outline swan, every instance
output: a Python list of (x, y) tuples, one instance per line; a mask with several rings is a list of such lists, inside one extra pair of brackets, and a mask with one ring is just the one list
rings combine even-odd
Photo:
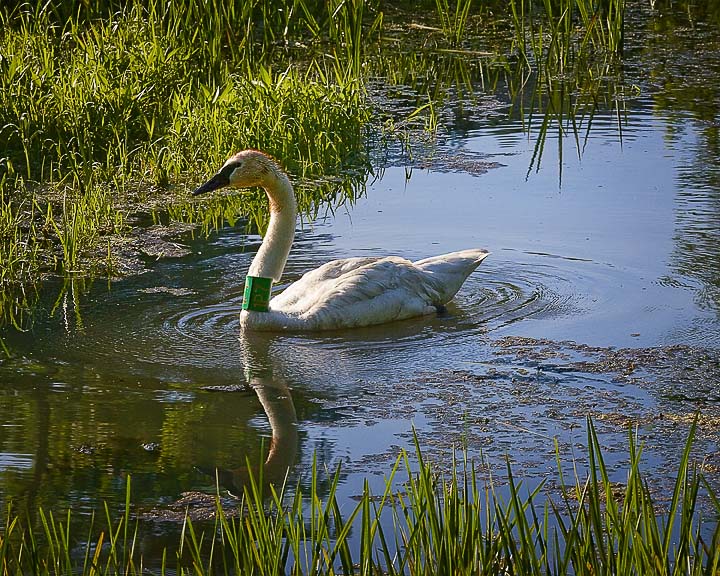
[(269, 224), (261, 245), (248, 270), (240, 319), (241, 329), (264, 331), (312, 331), (369, 326), (434, 313), (441, 310), (452, 299), (466, 279), (490, 253), (482, 249), (468, 249), (412, 262), (397, 256), (375, 257), (356, 257), (331, 261), (307, 273), (270, 300), (271, 284), (280, 281), (294, 238), (297, 212), (297, 205), (293, 187), (287, 175), (269, 155), (257, 150), (244, 150), (230, 157), (214, 176), (193, 191), (194, 196), (225, 187), (239, 188), (262, 187), (268, 197), (270, 214)]

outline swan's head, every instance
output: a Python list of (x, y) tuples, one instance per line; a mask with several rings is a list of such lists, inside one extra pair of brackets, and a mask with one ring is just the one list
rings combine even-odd
[(269, 156), (262, 152), (255, 150), (244, 150), (229, 158), (218, 172), (209, 180), (194, 190), (193, 195), (197, 195), (209, 192), (224, 187), (245, 188), (265, 185), (269, 178), (278, 175), (279, 168)]

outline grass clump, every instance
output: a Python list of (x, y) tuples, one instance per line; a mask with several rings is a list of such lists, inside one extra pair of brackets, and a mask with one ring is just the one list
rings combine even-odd
[[(280, 38), (286, 42), (300, 30), (315, 38), (329, 17), (323, 4), (296, 1), (287, 11), (265, 2), (199, 4), (185, 1), (133, 0), (103, 9), (93, 3), (19, 3), (0, 7), (0, 235), (0, 282), (4, 286), (37, 278), (41, 271), (93, 273), (93, 267), (107, 268), (95, 258), (86, 258), (104, 236), (126, 231), (133, 213), (176, 206), (185, 189), (217, 169), (229, 153), (247, 147), (261, 147), (284, 161), (294, 175), (310, 179), (337, 176), (350, 166), (354, 175), (367, 169), (364, 128), (369, 116), (362, 84), (351, 70), (358, 66), (355, 52), (348, 54), (344, 40), (358, 34), (354, 28), (333, 34), (344, 44), (330, 58), (308, 59), (302, 66), (292, 65), (286, 53), (284, 65), (272, 64), (270, 56)], [(357, 27), (362, 18), (358, 2), (337, 4), (334, 17)], [(322, 199), (307, 197), (306, 208)]]
[(582, 60), (595, 53), (622, 54), (624, 46), (625, 0), (606, 0), (599, 2), (587, 0), (511, 0), (510, 7), (515, 38), (515, 44), (521, 55), (529, 64), (544, 65), (561, 73), (576, 60)]
[(436, 0), (436, 11), (441, 24), (442, 30), (445, 37), (452, 45), (459, 46), (465, 35), (467, 22), (471, 7), (472, 0), (457, 0), (452, 8), (448, 0)]
[[(129, 483), (123, 517), (114, 524), (106, 512), (107, 527), (79, 540), (70, 534), (70, 515), (61, 519), (40, 511), (40, 527), (36, 532), (10, 513), (0, 540), (0, 565), (5, 573), (66, 574), (139, 574), (151, 567), (152, 572), (184, 574), (498, 574), (669, 574), (712, 575), (720, 568), (720, 530), (717, 523), (720, 501), (689, 462), (694, 426), (684, 451), (669, 504), (660, 508), (640, 470), (641, 450), (630, 435), (630, 465), (622, 492), (608, 477), (595, 429), (588, 423), (588, 474), (567, 486), (560, 472), (560, 490), (543, 494), (543, 486), (529, 492), (516, 480), (508, 463), (508, 483), (506, 487), (480, 486), (471, 462), (454, 462), (448, 477), (436, 473), (417, 448), (418, 467), (403, 453), (389, 474), (383, 494), (372, 495), (366, 483), (358, 504), (345, 511), (337, 496), (340, 474), (338, 469), (321, 495), (318, 469), (313, 467), (308, 491), (298, 487), (293, 494), (285, 487), (277, 489), (251, 478), (240, 501), (238, 516), (228, 517), (218, 502), (215, 524), (204, 530), (186, 518), (174, 563), (166, 558), (141, 558), (137, 525), (131, 527)], [(715, 527), (705, 526), (697, 501), (703, 489), (712, 504)], [(400, 491), (395, 488), (401, 469), (407, 475)]]

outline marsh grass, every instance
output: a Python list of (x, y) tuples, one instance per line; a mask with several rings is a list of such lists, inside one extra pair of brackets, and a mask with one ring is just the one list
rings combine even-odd
[[(360, 66), (365, 2), (317, 3), (296, 1), (284, 11), (267, 2), (212, 2), (210, 7), (183, 1), (137, 0), (104, 6), (78, 2), (68, 11), (65, 3), (20, 3), (0, 9), (0, 237), (0, 282), (5, 286), (35, 279), (40, 271), (92, 273), (92, 263), (84, 257), (108, 235), (124, 233), (128, 228), (127, 215), (147, 205), (173, 207), (183, 203), (184, 190), (216, 170), (231, 151), (245, 147), (259, 147), (282, 159), (298, 178), (314, 179), (367, 169), (364, 138), (369, 111), (357, 71)], [(278, 65), (272, 54), (299, 34), (321, 42), (336, 41), (317, 59), (309, 58), (302, 66)], [(236, 216), (261, 213), (256, 202), (240, 208)], [(321, 198), (307, 199), (303, 208), (310, 210)], [(195, 211), (176, 210), (194, 217)], [(329, 28), (329, 38), (320, 37)]]
[(466, 34), (466, 29), (468, 18), (473, 0), (456, 0), (454, 7), (451, 7), (449, 0), (435, 0), (436, 4), (436, 10), (445, 38), (454, 46), (459, 46)]
[(623, 51), (625, 18), (625, 0), (606, 0), (599, 2), (588, 0), (543, 0), (539, 2), (532, 0), (511, 0), (510, 5), (516, 47), (520, 54), (528, 63), (539, 66), (544, 64), (562, 74), (569, 65), (598, 53), (621, 55)]
[(558, 149), (558, 178), (561, 186), (565, 136), (570, 136), (575, 145), (576, 155), (581, 156), (596, 114), (600, 111), (614, 110), (617, 119), (618, 137), (622, 140), (623, 97), (633, 89), (623, 84), (620, 64), (624, 46), (625, 14), (625, 0), (609, 0), (601, 2), (592, 2), (588, 0), (544, 0), (537, 2), (530, 0), (513, 0), (510, 4), (514, 34), (514, 45), (520, 58), (525, 64), (525, 71), (521, 68), (516, 69), (509, 83), (515, 108), (526, 123), (526, 132), (534, 134), (535, 146), (528, 173), (539, 170), (545, 145), (549, 135), (556, 133)]
[[(449, 473), (443, 474), (424, 459), (416, 439), (415, 459), (402, 452), (386, 478), (385, 490), (375, 496), (366, 483), (356, 505), (349, 506), (339, 499), (340, 469), (323, 483), (316, 463), (310, 472), (308, 489), (269, 486), (252, 477), (238, 503), (238, 514), (228, 515), (218, 500), (214, 524), (205, 527), (186, 518), (175, 557), (143, 558), (137, 522), (132, 519), (129, 481), (123, 515), (116, 520), (106, 507), (103, 527), (92, 517), (87, 534), (72, 533), (71, 514), (58, 516), (40, 509), (36, 528), (25, 524), (10, 510), (0, 538), (0, 563), (4, 574), (141, 574), (145, 570), (163, 574), (499, 574), (601, 574), (714, 575), (720, 568), (720, 502), (689, 459), (696, 425), (690, 431), (669, 501), (661, 506), (654, 497), (649, 479), (642, 476), (641, 449), (634, 434), (629, 433), (629, 467), (622, 491), (609, 477), (595, 428), (588, 422), (586, 473), (577, 468), (571, 483), (567, 483), (559, 459), (558, 489), (539, 486), (531, 491), (516, 479), (508, 462), (506, 486), (479, 481), (473, 462), (453, 460)], [(707, 521), (697, 503), (702, 492), (713, 508)]]

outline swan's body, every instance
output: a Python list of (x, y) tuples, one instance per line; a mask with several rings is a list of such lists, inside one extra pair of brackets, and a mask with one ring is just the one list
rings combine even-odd
[[(308, 273), (269, 301), (268, 311), (242, 310), (240, 320), (242, 328), (256, 330), (321, 330), (367, 326), (434, 313), (452, 299), (468, 276), (475, 270), (489, 253), (481, 249), (469, 249), (412, 262), (396, 256), (351, 258), (331, 261)], [(214, 177), (196, 190), (195, 195), (229, 185), (236, 187), (262, 186), (265, 190), (270, 204), (270, 222), (262, 244), (248, 271), (249, 276), (280, 280), (294, 237), (297, 210), (293, 188), (284, 172), (266, 155), (256, 150), (246, 150), (231, 157)]]

